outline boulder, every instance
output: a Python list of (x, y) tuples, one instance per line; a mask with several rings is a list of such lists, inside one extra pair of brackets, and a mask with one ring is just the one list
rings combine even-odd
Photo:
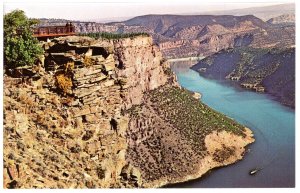
[(16, 133), (20, 136), (21, 136), (28, 131), (29, 122), (28, 119), (27, 115), (23, 113), (19, 113), (15, 112), (14, 114), (15, 122), (16, 120), (15, 127)]
[(103, 64), (105, 68), (106, 71), (111, 71), (115, 69), (115, 64), (112, 60), (112, 62), (105, 63)]
[(114, 80), (109, 80), (105, 82), (104, 81), (104, 86), (107, 87), (113, 86), (114, 84)]
[(88, 57), (92, 56), (92, 53), (93, 51), (90, 47), (87, 52), (85, 54), (86, 57)]
[(193, 95), (194, 98), (198, 100), (198, 99), (202, 99), (200, 98), (202, 97), (200, 93), (196, 92), (194, 92)]

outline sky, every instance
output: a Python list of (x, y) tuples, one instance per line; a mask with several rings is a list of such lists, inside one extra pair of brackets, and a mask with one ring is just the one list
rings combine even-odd
[(54, 0), (50, 1), (34, 0), (11, 0), (4, 0), (4, 14), (15, 9), (19, 9), (24, 10), (27, 16), (33, 18), (58, 18), (74, 20), (89, 21), (102, 21), (117, 20), (117, 18), (122, 18), (127, 19), (135, 16), (149, 14), (181, 14), (205, 12), (209, 11), (224, 10), (263, 6), (286, 3), (294, 3), (294, 0), (205, 0), (163, 0), (149, 0), (145, 1), (139, 0), (85, 0), (87, 1), (79, 0)]

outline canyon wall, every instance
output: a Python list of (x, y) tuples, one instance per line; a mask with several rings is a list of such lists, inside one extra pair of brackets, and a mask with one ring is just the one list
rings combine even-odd
[(122, 114), (122, 110), (133, 104), (141, 102), (141, 96), (145, 91), (156, 88), (161, 85), (166, 83), (167, 79), (163, 71), (163, 60), (157, 47), (153, 46), (150, 38), (125, 39), (114, 41), (96, 41), (90, 37), (74, 37), (60, 38), (44, 44), (45, 54), (45, 62), (36, 69), (36, 78), (30, 79), (25, 83), (21, 84), (22, 80), (5, 77), (5, 94), (4, 100), (5, 116), (5, 132), (4, 142), (5, 146), (4, 159), (4, 186), (10, 188), (16, 187), (23, 188), (56, 188), (137, 187), (141, 185), (141, 181), (138, 170), (126, 163), (125, 156), (127, 147), (125, 134), (128, 126), (128, 116)]
[[(155, 44), (159, 45), (161, 52), (165, 58), (175, 58), (197, 56), (208, 56), (223, 49), (248, 46), (259, 48), (276, 47), (290, 47), (295, 45), (295, 26), (291, 24), (282, 26), (274, 25), (270, 22), (265, 22), (258, 18), (252, 15), (237, 16), (227, 15), (143, 15), (121, 22), (106, 23), (86, 22), (73, 22), (77, 33), (90, 33), (99, 32), (122, 33), (127, 33), (144, 32), (150, 34), (153, 38)], [(58, 25), (65, 25), (65, 23), (52, 23)], [(44, 24), (51, 25), (46, 20)]]
[[(254, 141), (251, 132), (232, 120), (216, 112), (192, 97), (191, 93), (179, 87), (176, 78), (163, 58), (158, 46), (153, 45), (152, 39), (148, 37), (138, 37), (114, 40), (97, 40), (86, 37), (69, 36), (57, 38), (43, 44), (45, 53), (37, 65), (28, 69), (23, 68), (8, 70), (4, 77), (4, 188), (81, 188), (134, 187), (158, 187), (166, 184), (180, 182), (199, 177), (212, 168), (233, 163), (242, 158), (245, 146)], [(229, 144), (227, 135), (237, 140)], [(179, 159), (173, 155), (172, 151), (179, 153)], [(186, 152), (181, 152), (183, 146), (187, 148)], [(220, 139), (214, 135), (220, 132)], [(162, 144), (161, 149), (156, 144)], [(169, 112), (166, 108), (171, 108)]]

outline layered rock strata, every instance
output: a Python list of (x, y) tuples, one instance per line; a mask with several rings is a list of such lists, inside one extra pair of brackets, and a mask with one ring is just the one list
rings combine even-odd
[[(186, 119), (170, 122), (171, 112), (160, 112), (159, 109), (163, 109), (163, 104), (150, 102), (158, 88), (162, 90), (167, 98), (160, 96), (158, 101), (173, 100), (169, 94), (169, 89), (182, 92), (173, 73), (165, 62), (157, 46), (153, 45), (151, 37), (140, 37), (115, 40), (96, 40), (91, 38), (71, 36), (58, 38), (43, 44), (45, 55), (37, 66), (33, 67), (30, 77), (23, 76), (16, 78), (4, 75), (4, 188), (91, 188), (124, 187), (158, 187), (165, 184), (183, 181), (200, 176), (211, 168), (232, 163), (241, 158), (245, 146), (253, 141), (251, 134), (242, 127), (225, 117), (225, 124), (206, 130), (194, 125), (190, 136), (184, 131), (189, 131), (189, 125), (178, 125), (179, 122), (192, 124), (195, 118), (188, 118), (187, 112), (194, 108), (187, 105), (187, 111), (180, 115), (186, 115)], [(214, 116), (202, 117), (207, 113), (211, 114), (211, 110), (207, 107), (202, 106), (196, 111), (199, 115), (199, 124), (212, 121), (217, 125), (223, 116), (213, 113)], [(196, 105), (200, 103), (190, 94), (185, 94), (182, 103), (186, 100)], [(192, 161), (190, 166), (185, 153), (177, 151), (186, 146), (186, 151), (191, 157)], [(231, 135), (238, 140), (228, 146), (227, 135)], [(146, 110), (138, 113), (140, 117), (134, 116), (136, 106), (140, 106)], [(179, 154), (178, 159), (171, 155), (173, 150)], [(160, 151), (155, 147), (162, 143), (164, 148)], [(196, 149), (200, 143), (202, 148), (200, 152)], [(154, 169), (149, 169), (148, 164), (153, 164)], [(215, 134), (222, 138), (215, 140)], [(226, 130), (227, 126), (234, 130)], [(201, 140), (197, 141), (197, 135)]]
[[(202, 56), (208, 56), (223, 49), (245, 46), (249, 46), (258, 48), (279, 47), (290, 47), (295, 45), (295, 27), (292, 25), (275, 25), (269, 24), (281, 20), (292, 20), (292, 17), (287, 16), (283, 16), (273, 20), (266, 22), (252, 15), (237, 16), (227, 15), (143, 15), (121, 22), (106, 23), (84, 22), (73, 22), (77, 33), (95, 33), (99, 32), (120, 33), (129, 33), (144, 32), (150, 34), (159, 46), (165, 58), (176, 58)], [(61, 23), (52, 23), (58, 25), (65, 25), (66, 21)], [(50, 25), (46, 20), (42, 20), (45, 24)]]

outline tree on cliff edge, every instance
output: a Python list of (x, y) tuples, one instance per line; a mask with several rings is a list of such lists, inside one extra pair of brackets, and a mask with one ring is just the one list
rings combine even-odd
[(5, 68), (13, 68), (28, 65), (33, 65), (39, 56), (43, 51), (37, 39), (33, 35), (32, 31), (30, 27), (37, 22), (27, 18), (23, 10), (15, 10), (4, 15), (4, 62)]

